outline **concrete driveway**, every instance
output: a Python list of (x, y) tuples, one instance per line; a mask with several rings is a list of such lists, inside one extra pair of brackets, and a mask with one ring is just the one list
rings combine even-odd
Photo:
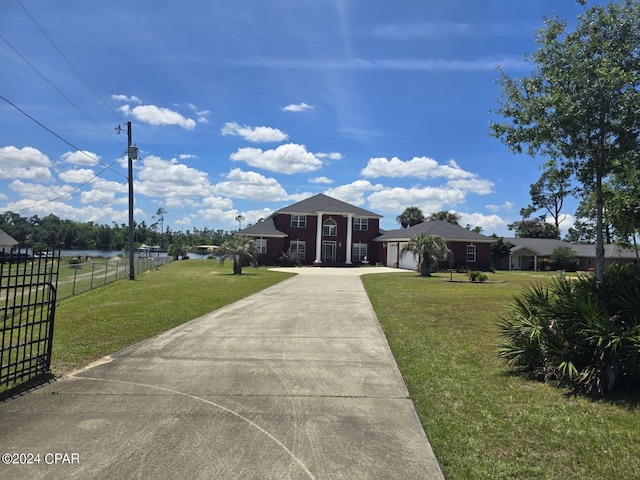
[(409, 480), (443, 478), (359, 277), (361, 273), (399, 270), (373, 267), (346, 269), (304, 268), (293, 270), (300, 274), (272, 287), (119, 352), (71, 376), (0, 404), (0, 452), (24, 456), (3, 457), (0, 479), (387, 479)]

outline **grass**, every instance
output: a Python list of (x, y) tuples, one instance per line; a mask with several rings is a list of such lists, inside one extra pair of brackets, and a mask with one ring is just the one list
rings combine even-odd
[(104, 356), (205, 314), (288, 278), (290, 274), (270, 271), (266, 269), (245, 268), (241, 276), (232, 275), (231, 264), (220, 265), (217, 260), (191, 260), (174, 262), (143, 274), (137, 274), (135, 280), (122, 280), (77, 296), (63, 300), (56, 309), (52, 363), (52, 372), (58, 376), (86, 365)]
[(572, 395), (551, 385), (533, 382), (511, 373), (496, 355), (497, 321), (512, 297), (533, 281), (541, 281), (540, 275), (507, 272), (490, 275), (490, 280), (507, 280), (503, 283), (484, 284), (448, 283), (449, 274), (422, 279), (414, 273), (364, 276), (363, 280), (427, 434), (447, 479), (573, 479), (638, 478), (640, 470), (640, 412), (636, 408), (638, 397), (632, 393), (615, 401), (595, 402)]

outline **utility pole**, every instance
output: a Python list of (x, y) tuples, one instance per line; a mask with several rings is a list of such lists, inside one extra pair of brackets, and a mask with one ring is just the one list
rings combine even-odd
[(128, 156), (128, 177), (129, 199), (129, 280), (135, 280), (134, 261), (134, 201), (133, 178), (133, 160), (137, 158), (137, 147), (132, 145), (132, 139), (131, 122), (127, 122), (127, 126), (128, 146), (127, 150)]

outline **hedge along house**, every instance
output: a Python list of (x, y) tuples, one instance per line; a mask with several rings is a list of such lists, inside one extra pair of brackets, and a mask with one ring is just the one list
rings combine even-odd
[(417, 259), (413, 253), (407, 252), (401, 254), (402, 250), (413, 237), (422, 234), (439, 237), (445, 241), (452, 253), (453, 258), (451, 262), (440, 263), (441, 267), (467, 268), (471, 270), (485, 270), (491, 268), (491, 245), (494, 239), (451, 223), (439, 220), (434, 220), (421, 223), (408, 228), (399, 229), (386, 232), (374, 240), (379, 246), (379, 256), (386, 266), (412, 270), (417, 269)]
[(366, 262), (377, 263), (376, 250), (373, 240), (380, 235), (379, 220), (382, 216), (322, 194), (318, 194), (302, 201), (276, 211), (266, 219), (239, 231), (235, 234), (253, 238), (256, 242), (259, 252), (258, 262), (263, 265), (274, 265), (279, 263), (284, 254), (296, 257), (300, 263), (326, 266), (355, 265)]

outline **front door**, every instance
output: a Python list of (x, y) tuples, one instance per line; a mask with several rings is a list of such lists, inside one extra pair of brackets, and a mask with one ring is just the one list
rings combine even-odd
[(322, 262), (336, 262), (336, 241), (323, 241), (322, 246)]

